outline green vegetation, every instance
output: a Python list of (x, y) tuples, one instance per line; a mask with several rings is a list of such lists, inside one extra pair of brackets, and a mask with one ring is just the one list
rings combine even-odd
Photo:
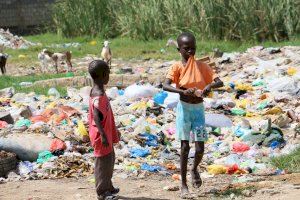
[(285, 39), (291, 39), (300, 33), (300, 5), (299, 1), (293, 0), (258, 0), (254, 1), (244, 0), (155, 0), (79, 0), (60, 0), (55, 4), (54, 15), (54, 28), (58, 33), (68, 37), (89, 35), (107, 37), (125, 36), (127, 37), (148, 40), (152, 38), (157, 39), (161, 39), (172, 35), (176, 35), (182, 31), (190, 31), (195, 33), (199, 38), (206, 39), (251, 41), (263, 41), (267, 40), (278, 41)]
[[(94, 57), (100, 57), (100, 53), (104, 39), (102, 38), (83, 37), (67, 38), (55, 34), (48, 33), (39, 35), (24, 37), (28, 40), (37, 43), (41, 43), (41, 45), (19, 50), (7, 49), (6, 51), (10, 56), (7, 64), (13, 64), (18, 66), (29, 67), (34, 66), (39, 67), (39, 62), (37, 56), (40, 51), (44, 48), (54, 51), (60, 51), (71, 50), (73, 58), (78, 58), (90, 55)], [(179, 59), (178, 53), (175, 47), (165, 47), (167, 39), (163, 39), (144, 41), (145, 40), (132, 39), (124, 37), (119, 37), (110, 40), (113, 58), (134, 59), (161, 59), (166, 60)], [(275, 46), (296, 45), (300, 45), (300, 38), (283, 41), (278, 43), (269, 41), (263, 43), (255, 42), (222, 41), (214, 40), (202, 40), (201, 38), (197, 38), (197, 44), (198, 48), (197, 51), (198, 57), (209, 54), (213, 48), (218, 48), (223, 51), (228, 52), (239, 51), (243, 51), (255, 45), (263, 45), (266, 47)], [(56, 44), (72, 43), (76, 42), (80, 43), (80, 47), (60, 48), (50, 46)], [(96, 45), (91, 45), (90, 41), (96, 41)], [(19, 55), (25, 55), (25, 58), (19, 58)], [(160, 51), (164, 49), (164, 54)]]
[[(15, 50), (11, 49), (7, 49), (4, 51), (10, 55), (8, 62), (8, 67), (16, 67), (20, 69), (34, 67), (39, 70), (40, 64), (36, 55), (44, 48), (54, 51), (60, 51), (71, 50), (72, 52), (73, 58), (81, 58), (90, 55), (93, 57), (100, 57), (100, 53), (104, 39), (102, 38), (83, 37), (67, 38), (51, 33), (24, 37), (25, 39), (36, 43), (41, 43), (40, 45), (31, 47), (27, 49), (21, 49)], [(167, 39), (163, 39), (144, 41), (145, 40), (132, 39), (125, 37), (119, 37), (110, 40), (113, 54), (113, 58), (134, 59), (161, 59), (166, 61), (180, 58), (175, 47), (165, 47)], [(269, 41), (264, 43), (254, 42), (223, 41), (213, 40), (202, 40), (201, 38), (197, 38), (197, 56), (199, 57), (210, 54), (213, 48), (218, 48), (223, 51), (228, 52), (238, 51), (243, 51), (255, 45), (262, 45), (266, 47), (292, 45), (300, 45), (300, 38), (281, 42), (278, 43)], [(27, 92), (34, 91), (40, 94), (46, 94), (49, 88), (32, 87), (28, 88), (19, 86), (19, 82), (33, 82), (38, 80), (42, 80), (54, 78), (65, 77), (65, 74), (48, 74), (46, 75), (18, 76), (5, 76), (0, 78), (0, 89), (8, 87), (14, 86), (17, 92)], [(79, 47), (62, 48), (51, 47), (51, 45), (56, 44), (73, 43), (75, 42), (81, 43)], [(64, 94), (66, 93), (66, 88), (58, 88), (58, 90)], [(96, 45), (92, 45), (90, 41), (96, 41)], [(81, 75), (87, 72), (77, 72), (77, 74)], [(25, 58), (20, 58), (19, 55), (25, 55)], [(76, 70), (76, 63), (74, 63), (74, 67)], [(163, 48), (164, 52), (160, 52)]]
[(295, 151), (287, 155), (283, 155), (278, 157), (275, 157), (271, 159), (271, 164), (278, 168), (282, 170), (287, 170), (290, 172), (300, 172), (300, 148), (297, 148)]
[[(9, 87), (14, 87), (16, 92), (21, 92), (25, 93), (34, 92), (38, 94), (42, 94), (46, 95), (48, 91), (51, 88), (47, 87), (43, 87), (39, 86), (29, 87), (20, 86), (20, 83), (23, 82), (32, 82), (32, 83), (39, 80), (44, 80), (48, 79), (65, 77), (65, 74), (46, 74), (42, 75), (38, 75), (22, 76), (1, 76), (0, 86), (0, 90), (1, 89)], [(66, 93), (66, 88), (62, 87), (56, 87), (56, 88), (60, 93), (61, 95), (65, 95)]]

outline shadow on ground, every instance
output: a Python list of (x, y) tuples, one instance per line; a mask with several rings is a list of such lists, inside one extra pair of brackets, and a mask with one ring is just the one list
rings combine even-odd
[(165, 199), (155, 198), (141, 197), (129, 197), (119, 196), (119, 198), (117, 199), (122, 200), (171, 200), (169, 199)]

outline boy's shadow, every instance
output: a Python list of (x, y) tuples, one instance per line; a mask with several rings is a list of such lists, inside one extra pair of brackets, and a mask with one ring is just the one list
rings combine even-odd
[(118, 196), (119, 198), (117, 199), (122, 200), (171, 200), (169, 199), (165, 199), (155, 198), (141, 197), (130, 197)]

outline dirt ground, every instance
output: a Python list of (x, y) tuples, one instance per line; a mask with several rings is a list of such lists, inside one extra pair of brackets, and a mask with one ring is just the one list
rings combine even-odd
[[(26, 181), (9, 182), (0, 185), (0, 200), (51, 200), (55, 199), (66, 200), (95, 200), (96, 198), (94, 187), (94, 183), (91, 182), (91, 177), (75, 179), (67, 179)], [(204, 179), (204, 184), (200, 191), (193, 190), (194, 196), (199, 196), (194, 199), (246, 199), (253, 200), (270, 198), (273, 200), (288, 200), (299, 199), (300, 193), (300, 174), (294, 174), (290, 175), (286, 175), (269, 177), (260, 177), (255, 180), (260, 181), (235, 185), (240, 188), (248, 186), (255, 186), (256, 188), (250, 197), (248, 197), (230, 194), (228, 195), (218, 196), (211, 194), (205, 194), (205, 191), (210, 190), (213, 188), (218, 189), (226, 187), (230, 185), (233, 186), (232, 181), (232, 176), (220, 176)], [(120, 199), (127, 200), (175, 200), (179, 199), (179, 191), (167, 191), (163, 190), (163, 187), (168, 186), (179, 186), (179, 182), (174, 182), (171, 178), (167, 178), (162, 176), (152, 176), (143, 179), (129, 178), (123, 179), (119, 177), (115, 177), (114, 180), (115, 185), (121, 188)]]

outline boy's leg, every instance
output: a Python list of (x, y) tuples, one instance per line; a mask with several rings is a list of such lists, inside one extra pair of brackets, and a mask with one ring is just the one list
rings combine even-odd
[(117, 194), (119, 192), (119, 188), (115, 188), (113, 185), (112, 180), (114, 168), (115, 162), (115, 154), (114, 149), (112, 153), (111, 166), (112, 166), (111, 169), (110, 184), (110, 192), (113, 194)]
[(111, 184), (111, 180), (113, 168), (112, 163), (113, 156), (113, 152), (109, 154), (102, 157), (97, 157), (95, 161), (95, 174), (96, 190), (98, 198), (99, 198), (109, 191), (110, 194)]
[(182, 195), (188, 194), (189, 193), (187, 183), (186, 177), (187, 173), (187, 167), (189, 151), (190, 150), (189, 141), (183, 140), (181, 142), (181, 151), (180, 162), (181, 176), (182, 182), (181, 191)]
[(195, 141), (195, 151), (194, 162), (192, 167), (191, 174), (193, 181), (193, 186), (196, 187), (200, 187), (202, 185), (202, 181), (200, 175), (198, 171), (198, 166), (200, 163), (203, 157), (204, 151), (204, 142), (200, 141)]

